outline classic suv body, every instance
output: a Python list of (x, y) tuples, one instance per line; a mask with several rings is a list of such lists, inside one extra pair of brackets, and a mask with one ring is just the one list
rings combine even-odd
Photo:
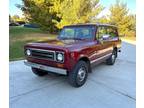
[[(91, 34), (91, 38), (77, 39), (62, 39), (58, 37), (56, 40), (49, 40), (42, 42), (30, 43), (26, 45), (25, 46), (25, 50), (27, 62), (26, 60), (25, 64), (37, 69), (49, 71), (49, 70), (57, 73), (64, 74), (71, 74), (77, 66), (79, 62), (80, 61), (84, 61), (87, 65), (88, 70), (86, 71), (91, 71), (91, 69), (90, 69), (92, 65), (100, 63), (106, 60), (110, 62), (110, 60), (108, 60), (112, 55), (115, 50), (116, 54), (115, 52), (115, 59), (117, 56), (117, 51), (118, 53), (120, 46), (121, 48), (121, 41), (118, 36), (117, 28), (116, 27), (111, 25), (95, 24), (82, 24), (78, 25), (75, 25), (65, 26), (64, 29), (71, 28), (69, 29), (74, 28), (80, 27), (81, 28), (86, 27), (84, 33), (85, 32), (90, 28), (86, 28), (90, 26)], [(58, 54), (60, 54), (64, 57), (62, 61), (58, 61)], [(72, 84), (73, 82), (70, 83), (75, 86), (80, 86), (84, 84), (80, 83), (82, 84)], [(27, 50), (29, 50), (31, 54), (29, 55), (27, 54)], [(110, 34), (111, 32), (113, 35), (112, 37)], [(109, 63), (112, 64), (114, 63)]]

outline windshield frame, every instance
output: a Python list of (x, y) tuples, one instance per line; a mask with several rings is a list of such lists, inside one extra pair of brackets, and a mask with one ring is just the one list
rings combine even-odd
[[(96, 26), (94, 25), (77, 25), (73, 26), (64, 26), (60, 33), (59, 32), (58, 39), (63, 40), (68, 40), (66, 39), (70, 40), (68, 39), (77, 40), (94, 40), (95, 39), (96, 31)], [(75, 38), (66, 37), (68, 38), (62, 37), (61, 36), (62, 32), (67, 28), (85, 28), (92, 29), (91, 33), (92, 31), (90, 38), (79, 38), (75, 36), (73, 37)]]

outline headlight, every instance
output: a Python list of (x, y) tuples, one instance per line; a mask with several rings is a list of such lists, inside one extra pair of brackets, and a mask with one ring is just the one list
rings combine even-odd
[(26, 50), (26, 55), (30, 56), (31, 55), (31, 51), (29, 50), (30, 49)]
[(57, 52), (56, 57), (57, 61), (62, 62), (64, 61), (64, 54), (60, 52)]

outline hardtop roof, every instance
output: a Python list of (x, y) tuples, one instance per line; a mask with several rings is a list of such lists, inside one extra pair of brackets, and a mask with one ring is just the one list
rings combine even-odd
[(117, 28), (117, 26), (109, 24), (96, 23), (82, 23), (78, 24), (75, 24), (63, 26), (66, 27), (79, 26), (106, 26), (113, 27)]

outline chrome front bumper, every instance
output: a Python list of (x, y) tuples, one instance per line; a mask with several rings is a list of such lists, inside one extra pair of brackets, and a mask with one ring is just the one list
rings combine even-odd
[(37, 68), (43, 70), (45, 70), (51, 72), (60, 74), (67, 75), (67, 70), (59, 68), (48, 66), (43, 65), (39, 64), (26, 61), (24, 61), (24, 64), (31, 67)]

